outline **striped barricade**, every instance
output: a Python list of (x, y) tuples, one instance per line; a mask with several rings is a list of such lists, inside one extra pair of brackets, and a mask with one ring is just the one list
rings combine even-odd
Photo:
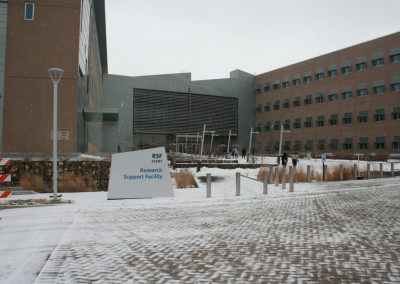
[(0, 166), (5, 165), (10, 165), (10, 159), (8, 158), (0, 158)]
[(0, 191), (0, 198), (4, 198), (11, 197), (12, 193), (12, 191)]

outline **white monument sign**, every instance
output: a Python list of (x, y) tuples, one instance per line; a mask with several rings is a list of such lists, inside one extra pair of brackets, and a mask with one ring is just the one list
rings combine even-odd
[(112, 160), (107, 199), (147, 198), (154, 197), (174, 197), (174, 193), (172, 187), (165, 148), (161, 147), (159, 148), (121, 153), (112, 155)]

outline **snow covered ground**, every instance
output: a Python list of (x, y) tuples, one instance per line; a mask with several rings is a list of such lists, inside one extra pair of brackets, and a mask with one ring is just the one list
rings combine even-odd
[[(132, 200), (106, 200), (107, 192), (83, 193), (65, 193), (62, 198), (74, 203), (49, 206), (19, 208), (0, 210), (0, 283), (110, 283), (187, 283), (210, 282), (223, 283), (329, 281), (343, 280), (361, 282), (372, 277), (394, 282), (400, 281), (399, 248), (400, 219), (390, 209), (398, 211), (400, 177), (357, 181), (296, 183), (293, 192), (269, 184), (267, 195), (262, 194), (263, 186), (261, 182), (241, 177), (241, 196), (235, 196), (236, 188), (235, 173), (253, 178), (257, 176), (259, 169), (244, 169), (226, 170), (203, 167), (199, 173), (195, 173), (195, 169), (190, 169), (198, 177), (211, 173), (220, 178), (211, 185), (212, 197), (206, 199), (206, 184), (198, 180), (199, 188), (183, 189), (174, 189), (175, 197)], [(315, 171), (322, 171), (321, 160), (300, 160), (300, 168), (310, 164)], [(10, 200), (48, 198), (46, 194), (12, 196)], [(369, 219), (363, 215), (368, 206), (375, 206), (374, 215), (384, 211), (387, 216), (373, 216)], [(328, 166), (336, 164), (352, 165), (358, 161), (327, 161)], [(264, 159), (262, 163), (274, 163), (276, 158)], [(376, 222), (387, 217), (391, 219), (389, 227), (387, 222)], [(357, 210), (355, 215), (342, 215), (350, 210)], [(390, 171), (390, 164), (384, 163), (384, 171)], [(393, 242), (374, 240), (379, 236)], [(360, 162), (360, 169), (366, 168), (366, 163)], [(372, 169), (379, 169), (379, 163), (374, 163)], [(373, 242), (371, 249), (365, 240)], [(360, 222), (365, 222), (364, 228), (359, 226)], [(317, 254), (306, 258), (304, 254)], [(400, 170), (400, 166), (396, 163), (395, 170)]]

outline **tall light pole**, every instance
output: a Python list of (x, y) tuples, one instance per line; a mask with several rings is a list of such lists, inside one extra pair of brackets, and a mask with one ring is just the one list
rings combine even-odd
[(57, 141), (58, 137), (57, 128), (57, 114), (58, 88), (58, 84), (64, 72), (64, 70), (57, 68), (49, 68), (48, 71), (53, 82), (54, 86), (54, 94), (53, 117), (53, 199), (56, 200), (57, 198), (57, 182), (58, 178), (57, 161)]
[(232, 136), (237, 136), (237, 134), (232, 134), (231, 132), (231, 128), (229, 131), (228, 143), (227, 148), (227, 154), (229, 154), (230, 142), (231, 135)]
[(253, 132), (253, 127), (251, 127), (250, 135), (249, 148), (247, 158), (247, 162), (249, 162), (249, 158), (251, 151), (251, 150), (252, 134), (256, 134), (260, 132)]

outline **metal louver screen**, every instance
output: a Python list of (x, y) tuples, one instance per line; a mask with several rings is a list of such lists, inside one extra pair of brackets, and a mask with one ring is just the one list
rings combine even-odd
[(191, 93), (183, 93), (142, 89), (134, 89), (133, 94), (133, 133), (162, 134), (196, 134), (203, 130), (203, 125), (206, 124), (209, 131), (215, 131), (215, 135), (228, 135), (231, 129), (233, 134), (238, 132), (238, 99), (234, 98), (195, 94)]

